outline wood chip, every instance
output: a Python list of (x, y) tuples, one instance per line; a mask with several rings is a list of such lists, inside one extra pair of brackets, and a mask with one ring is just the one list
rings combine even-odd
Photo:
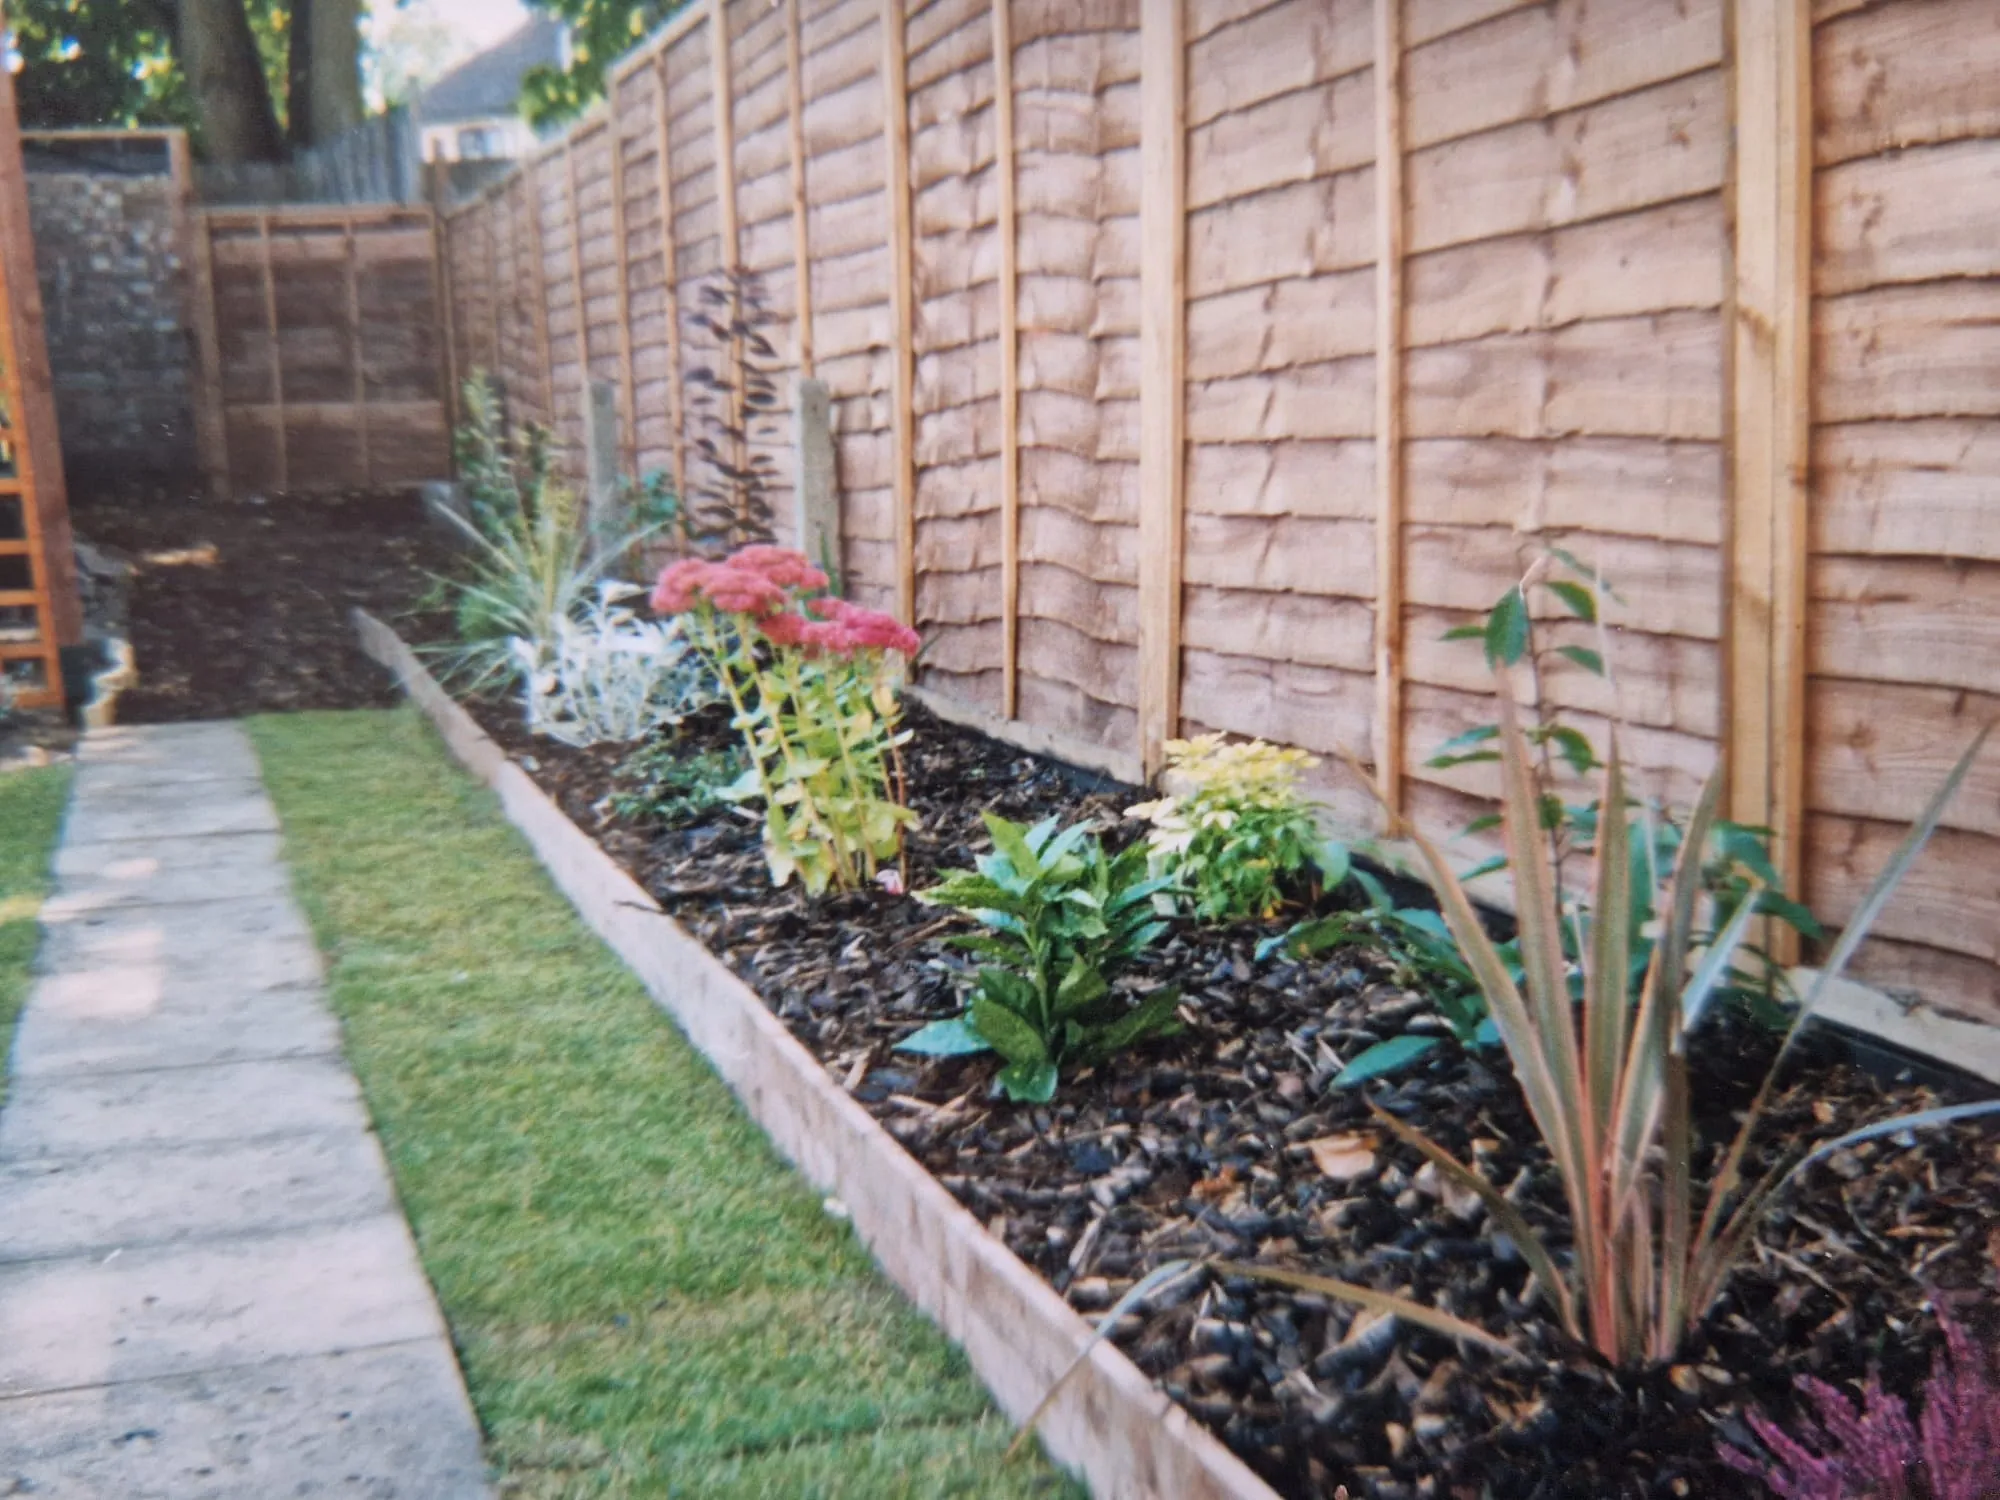
[(1372, 1172), (1376, 1166), (1375, 1139), (1371, 1134), (1352, 1132), (1316, 1138), (1303, 1143), (1303, 1149), (1308, 1152), (1323, 1175), (1333, 1181), (1352, 1182)]

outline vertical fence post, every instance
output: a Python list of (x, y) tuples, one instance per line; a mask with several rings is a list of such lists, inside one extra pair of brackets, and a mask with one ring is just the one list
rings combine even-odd
[[(1810, 295), (1812, 184), (1811, 14), (1808, 0), (1735, 0), (1730, 12), (1732, 140), (1730, 204), (1732, 263), (1727, 302), (1729, 545), (1724, 674), (1728, 803), (1731, 819), (1774, 829), (1774, 862), (1790, 894), (1800, 889), (1805, 767), (1807, 508), (1810, 453)], [(1789, 949), (1789, 929), (1778, 927), (1771, 937)]]
[(459, 359), (456, 340), (457, 311), (456, 306), (457, 287), (453, 256), (452, 225), (445, 213), (441, 171), (434, 187), (434, 200), (431, 211), (433, 276), (433, 292), (442, 329), (442, 346), (439, 363), (444, 389), (442, 394), (446, 417), (447, 437), (446, 459), (452, 478), (457, 478), (457, 446), (455, 438), (460, 418)]
[(1391, 813), (1402, 812), (1404, 741), (1403, 682), (1404, 359), (1405, 323), (1404, 269), (1406, 209), (1404, 170), (1402, 0), (1376, 0), (1374, 61), (1376, 129), (1376, 511), (1375, 726), (1373, 751), (1380, 794)]
[[(584, 404), (590, 400), (590, 308), (584, 307), (584, 218), (576, 194), (576, 136), (569, 134), (562, 143), (562, 169), (564, 173), (564, 188), (570, 197), (570, 295), (576, 305), (576, 421), (584, 421)], [(554, 374), (550, 374), (550, 396), (554, 396)]]
[(726, 0), (708, 0), (709, 29), (721, 262), (725, 270), (738, 267), (741, 255), (735, 170), (735, 139), (733, 109), (733, 82)]
[(892, 350), (892, 453), (897, 563), (896, 591), (897, 613), (905, 624), (916, 623), (913, 305), (914, 250), (910, 191), (906, 40), (903, 0), (882, 0), (880, 11), (884, 51), (884, 123), (887, 160), (886, 187), (890, 212)]
[(209, 497), (229, 499), (229, 469), (226, 418), (222, 398), (219, 336), (216, 323), (210, 230), (204, 209), (195, 200), (196, 186), (186, 132), (177, 130), (168, 135), (171, 188), (174, 197), (176, 238), (183, 258), (183, 298), (188, 324), (194, 335), (194, 401), (198, 460)]
[(504, 385), (502, 363), (500, 324), (500, 287), (498, 249), (498, 204), (489, 204), (485, 215), (483, 239), (486, 258), (485, 276), (488, 346), (487, 375), (490, 380)]
[(1185, 471), (1186, 246), (1186, 38), (1184, 0), (1154, 0), (1141, 8), (1141, 404), (1139, 522), (1139, 750), (1143, 772), (1151, 778), (1162, 766), (1164, 744), (1178, 729)]
[(269, 361), (275, 429), (275, 448), (278, 470), (277, 492), (282, 493), (289, 487), (289, 467), (281, 351), (271, 236), (271, 215), (263, 212), (258, 218), (264, 309), (269, 346)]
[(549, 321), (545, 234), (542, 218), (542, 194), (538, 179), (540, 163), (531, 157), (523, 166), (518, 180), (531, 231), (533, 278), (529, 302), (533, 315), (542, 390), (542, 410), (546, 425), (553, 430), (555, 420), (553, 362)]
[(655, 60), (656, 95), (658, 103), (657, 169), (661, 238), (663, 309), (666, 324), (671, 466), (676, 496), (681, 498), (685, 516), (686, 476), (684, 429), (684, 397), (682, 381), (682, 335), (678, 291), (678, 250), (674, 222), (670, 138), (671, 128), (666, 49), (662, 48)]
[(358, 249), (354, 215), (350, 210), (343, 218), (343, 257), (346, 288), (346, 307), (349, 326), (349, 352), (352, 369), (352, 387), (361, 471), (361, 482), (364, 487), (371, 485), (373, 481), (361, 308), (359, 288)]
[(789, 137), (793, 204), (795, 334), (799, 377), (812, 378), (815, 368), (806, 148), (804, 134), (804, 94), (798, 0), (785, 0), (785, 16), (788, 80)]
[(1018, 225), (1012, 0), (992, 0), (995, 79), (998, 273), (1000, 368), (999, 386), (1001, 459), (1000, 520), (1002, 537), (1003, 717), (1010, 720), (1018, 715), (1020, 552), (1020, 439), (1019, 428)]
[(613, 230), (622, 431), (620, 457), (636, 473), (637, 460), (635, 379), (630, 322), (630, 296), (624, 139), (620, 118), (619, 92), (622, 80), (614, 77), (607, 89), (607, 124), (612, 164)]

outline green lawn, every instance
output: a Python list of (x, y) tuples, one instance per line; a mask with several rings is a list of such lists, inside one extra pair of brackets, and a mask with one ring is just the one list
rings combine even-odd
[(47, 890), (47, 869), (60, 826), (71, 776), (67, 766), (0, 773), (0, 1097), (4, 1097), (7, 1076), (5, 1065), (19, 1012), (26, 997), (38, 937), (37, 914)]
[(552, 887), (488, 793), (456, 770), (422, 721), (409, 711), (268, 717), (249, 723), (280, 815), (296, 884), (328, 959), (333, 1001), (430, 1274), (450, 1322), (508, 1496), (1011, 1497), (1078, 1493), (1038, 1456), (1002, 1467), (1009, 1432), (954, 1350), (879, 1278), (848, 1232), (777, 1158), (713, 1073)]

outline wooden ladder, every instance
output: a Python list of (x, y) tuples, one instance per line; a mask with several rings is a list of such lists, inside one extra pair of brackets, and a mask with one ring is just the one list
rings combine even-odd
[[(12, 296), (0, 271), (0, 672), (14, 685), (14, 704), (23, 708), (60, 708), (65, 700), (47, 565), (41, 537), (33, 463), (23, 421), (25, 398), (15, 344)], [(19, 663), (32, 664), (24, 678)]]

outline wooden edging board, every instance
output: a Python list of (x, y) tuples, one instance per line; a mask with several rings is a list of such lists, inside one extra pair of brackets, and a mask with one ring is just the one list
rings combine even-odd
[[(363, 650), (393, 673), (460, 762), (499, 795), (503, 809), (582, 917), (625, 962), (733, 1090), (776, 1146), (816, 1187), (841, 1199), (856, 1232), (888, 1277), (964, 1350), (974, 1370), (1010, 1419), (1024, 1422), (1089, 1339), (1090, 1327), (1048, 1284), (993, 1237), (847, 1093), (732, 972), (685, 931), (536, 785), (438, 684), (399, 636), (364, 611), (354, 611)], [(1102, 1500), (1276, 1500), (1275, 1493), (1108, 1342), (1099, 1344), (1042, 1417), (1038, 1432), (1055, 1460), (1081, 1475)]]

